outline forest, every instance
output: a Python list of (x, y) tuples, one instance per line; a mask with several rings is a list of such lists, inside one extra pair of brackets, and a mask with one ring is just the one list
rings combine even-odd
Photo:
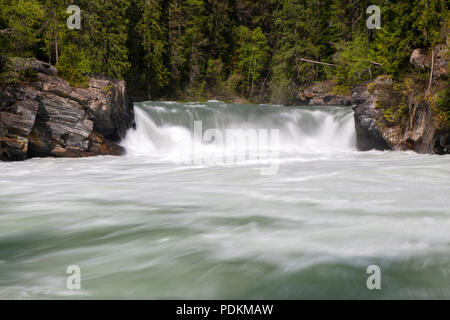
[[(227, 100), (237, 97), (253, 102), (286, 103), (297, 89), (317, 81), (334, 80), (336, 92), (346, 92), (354, 85), (383, 74), (398, 78), (413, 71), (408, 61), (412, 51), (416, 48), (430, 49), (438, 43), (445, 43), (449, 27), (448, 2), (443, 0), (263, 0), (51, 0), (0, 0), (0, 55), (3, 61), (8, 57), (34, 57), (57, 66), (61, 76), (75, 86), (83, 86), (89, 74), (98, 73), (125, 80), (133, 94), (147, 100), (166, 99), (178, 99), (182, 100), (216, 98)], [(373, 3), (381, 8), (381, 29), (368, 30), (366, 23), (369, 16), (365, 10)], [(67, 28), (68, 5), (77, 5), (81, 10), (81, 27), (78, 31)]]

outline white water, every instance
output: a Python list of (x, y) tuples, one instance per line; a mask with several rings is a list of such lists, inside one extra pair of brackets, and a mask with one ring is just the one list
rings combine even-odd
[[(450, 157), (398, 152), (357, 152), (354, 147), (354, 123), (351, 109), (335, 108), (290, 108), (270, 106), (228, 105), (218, 102), (202, 103), (145, 103), (136, 108), (138, 131), (130, 132), (124, 144), (129, 152), (126, 157), (101, 157), (85, 159), (34, 159), (19, 163), (0, 163), (0, 298), (321, 298), (450, 298)], [(192, 155), (192, 137), (193, 120), (202, 120), (205, 128), (280, 129), (280, 152), (277, 159), (278, 173), (271, 176), (261, 176), (260, 168), (265, 165), (264, 159), (243, 161), (225, 165), (191, 164), (175, 164), (177, 158)], [(79, 264), (82, 271), (82, 291), (66, 290), (66, 267)], [(366, 268), (373, 264), (381, 266), (382, 291), (368, 291)], [(231, 146), (225, 146), (226, 152), (243, 152)], [(214, 143), (204, 145), (211, 149), (222, 148)]]

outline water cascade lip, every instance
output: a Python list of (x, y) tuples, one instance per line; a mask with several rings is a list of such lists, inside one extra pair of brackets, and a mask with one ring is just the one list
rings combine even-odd
[[(238, 105), (228, 104), (218, 101), (209, 101), (205, 103), (148, 102), (137, 104), (135, 108), (137, 130), (130, 130), (123, 144), (129, 156), (147, 156), (160, 159), (191, 159), (196, 156), (194, 149), (199, 148), (206, 154), (216, 156), (220, 154), (260, 152), (261, 148), (256, 141), (246, 140), (245, 146), (234, 144), (225, 138), (230, 131), (240, 131), (249, 134), (253, 132), (259, 134), (265, 130), (269, 136), (277, 130), (279, 134), (277, 152), (299, 154), (349, 152), (355, 151), (356, 139), (353, 112), (350, 108), (338, 107), (288, 107), (265, 105)], [(208, 130), (214, 130), (224, 136), (221, 141), (217, 141), (217, 137), (206, 137)], [(202, 135), (195, 134), (195, 123), (201, 121)]]

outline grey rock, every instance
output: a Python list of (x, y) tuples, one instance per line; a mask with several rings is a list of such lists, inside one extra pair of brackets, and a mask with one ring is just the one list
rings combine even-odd
[(28, 149), (28, 138), (35, 123), (38, 106), (38, 102), (36, 101), (37, 93), (31, 88), (20, 87), (15, 90), (7, 90), (0, 91), (0, 159), (15, 160), (23, 160), (27, 157)]
[[(389, 89), (381, 91), (377, 89), (371, 93), (368, 89), (368, 83), (354, 87), (352, 91), (352, 97), (353, 107), (355, 114), (355, 126), (357, 138), (357, 148), (361, 151), (366, 151), (374, 149), (379, 150), (412, 150), (419, 153), (440, 154), (445, 154), (450, 153), (450, 135), (449, 131), (443, 132), (437, 130), (432, 109), (427, 100), (423, 100), (417, 101), (415, 95), (411, 94), (408, 99), (409, 121), (406, 125), (396, 124), (387, 124), (383, 115), (383, 111), (376, 107), (378, 98), (389, 99)], [(387, 77), (380, 76), (372, 83), (375, 88), (389, 87), (393, 81)]]
[(432, 59), (432, 54), (423, 49), (415, 49), (412, 53), (410, 59), (410, 64), (416, 69), (421, 72), (430, 71), (432, 62), (433, 62), (433, 77), (436, 79), (446, 79), (448, 76), (448, 57), (447, 59), (448, 51), (448, 46), (444, 44), (439, 44), (434, 47), (434, 59)]

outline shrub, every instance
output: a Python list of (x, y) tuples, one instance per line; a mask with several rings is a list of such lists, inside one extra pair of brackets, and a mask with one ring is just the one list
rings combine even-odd
[(450, 130), (450, 90), (449, 85), (450, 87), (450, 81), (446, 81), (446, 87), (438, 92), (435, 97), (432, 101), (432, 108), (435, 115), (435, 118), (438, 128), (446, 130)]

